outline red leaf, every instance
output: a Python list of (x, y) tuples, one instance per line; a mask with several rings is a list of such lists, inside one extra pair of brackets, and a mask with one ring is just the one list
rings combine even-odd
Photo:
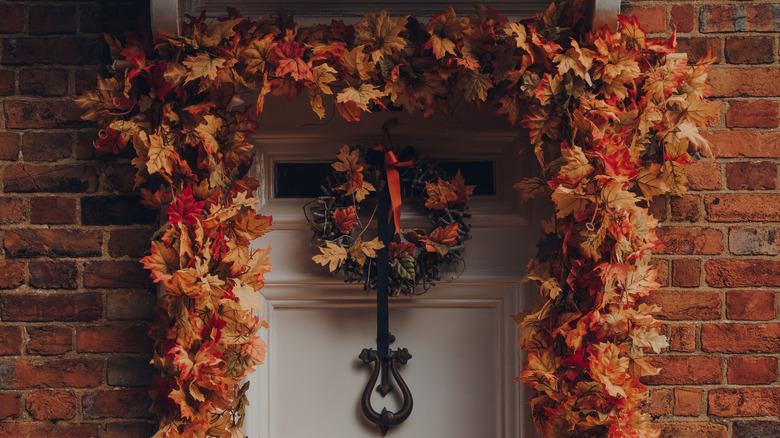
[(204, 205), (203, 201), (196, 202), (193, 196), (191, 186), (188, 186), (176, 199), (169, 207), (167, 211), (169, 218), (167, 222), (173, 224), (181, 222), (185, 225), (194, 225), (201, 214)]

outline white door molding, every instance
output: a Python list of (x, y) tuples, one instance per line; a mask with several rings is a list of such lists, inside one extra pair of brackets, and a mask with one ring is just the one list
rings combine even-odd
[[(341, 19), (348, 23), (358, 21), (370, 7), (365, 2), (358, 0), (345, 0), (339, 1), (319, 0), (284, 2), (276, 0), (150, 0), (153, 32), (179, 33), (182, 19), (186, 14), (197, 16), (204, 10), (211, 17), (223, 16), (228, 6), (236, 8), (246, 16), (254, 18), (261, 16), (273, 16), (280, 5), (284, 6), (289, 12), (295, 12), (300, 24), (326, 23), (333, 19)], [(424, 2), (382, 2), (380, 6), (394, 16), (410, 14), (419, 17), (425, 17), (442, 12), (448, 5), (452, 5), (459, 13), (468, 13), (473, 10), (474, 0), (431, 0)], [(549, 5), (552, 0), (495, 0), (488, 5), (514, 21), (531, 17), (536, 12), (543, 12)], [(600, 27), (606, 25), (613, 31), (617, 28), (617, 15), (620, 9), (621, 0), (590, 0), (592, 15), (592, 27)]]

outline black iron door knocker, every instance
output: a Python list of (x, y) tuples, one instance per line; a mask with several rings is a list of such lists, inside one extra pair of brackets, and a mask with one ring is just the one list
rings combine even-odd
[[(395, 228), (399, 229), (400, 201), (400, 187), (397, 180), (398, 172), (395, 168), (399, 165), (392, 152), (379, 147), (374, 150), (384, 152), (386, 183), (379, 196), (377, 209), (378, 237), (384, 246), (377, 251), (377, 349), (364, 348), (358, 357), (366, 364), (373, 364), (372, 373), (361, 397), (361, 409), (367, 419), (380, 427), (383, 436), (393, 427), (405, 421), (411, 413), (413, 406), (412, 394), (398, 371), (398, 367), (405, 364), (412, 356), (405, 347), (390, 351), (389, 345), (395, 340), (389, 330), (389, 319), (388, 292), (390, 269), (388, 249), (393, 236), (391, 222), (395, 222)], [(371, 406), (371, 395), (379, 379), (380, 383), (375, 389), (384, 397), (397, 386), (403, 401), (401, 408), (395, 413), (384, 408), (379, 413)], [(394, 211), (390, 212), (391, 202)]]

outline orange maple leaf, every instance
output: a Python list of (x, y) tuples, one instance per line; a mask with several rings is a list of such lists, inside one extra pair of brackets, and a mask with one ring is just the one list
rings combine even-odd
[(449, 248), (457, 244), (458, 230), (458, 223), (454, 223), (444, 228), (438, 227), (432, 232), (430, 236), (420, 236), (424, 242), (426, 250), (429, 252), (437, 252), (443, 256), (449, 252)]
[(340, 232), (346, 234), (348, 233), (357, 226), (356, 218), (355, 205), (346, 208), (338, 209), (334, 212), (334, 218), (336, 226)]

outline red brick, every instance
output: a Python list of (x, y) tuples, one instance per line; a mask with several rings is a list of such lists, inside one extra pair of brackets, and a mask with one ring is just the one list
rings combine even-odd
[(25, 200), (21, 198), (13, 198), (5, 197), (0, 199), (0, 224), (16, 224), (25, 222), (27, 209)]
[(78, 411), (77, 400), (75, 394), (69, 391), (37, 391), (31, 393), (26, 396), (26, 409), (35, 420), (62, 420), (73, 419), (76, 415)]
[(37, 197), (31, 198), (31, 223), (36, 224), (75, 224), (77, 219), (76, 203), (76, 199), (59, 196), (49, 196), (47, 197)]
[(152, 345), (151, 338), (147, 335), (148, 327), (140, 326), (101, 326), (97, 327), (77, 327), (77, 351), (81, 353), (151, 353), (152, 349)]
[(109, 391), (99, 391), (85, 394), (82, 399), (83, 413), (84, 417), (89, 419), (112, 418), (150, 418), (150, 414), (147, 411), (151, 403), (146, 390), (111, 390)]
[(29, 265), (29, 270), (30, 274), (29, 281), (30, 286), (45, 289), (75, 289), (77, 286), (77, 270), (75, 263), (59, 261), (31, 261)]
[(731, 128), (735, 127), (740, 128), (776, 128), (780, 122), (778, 115), (778, 102), (769, 100), (756, 100), (754, 101), (731, 101), (728, 109), (726, 113), (726, 126)]
[(760, 133), (762, 132), (751, 130), (742, 130), (738, 131), (722, 131), (704, 132), (703, 136), (710, 140), (712, 146), (713, 154), (719, 158), (780, 158), (780, 133), (774, 132)]
[(661, 307), (660, 318), (670, 320), (694, 320), (698, 319), (702, 320), (717, 319), (721, 318), (720, 307), (720, 294), (716, 292), (682, 291), (676, 291), (656, 290), (646, 297), (641, 301), (650, 304), (657, 304)]
[(663, 221), (666, 216), (666, 197), (660, 196), (655, 196), (650, 202), (648, 208), (648, 213), (653, 217)]
[(780, 96), (780, 70), (773, 68), (737, 68), (711, 67), (708, 79), (713, 97), (769, 97)]
[(23, 6), (12, 6), (2, 5), (0, 8), (0, 34), (15, 33), (19, 33), (23, 31), (24, 25), (24, 10)]
[(101, 433), (100, 438), (134, 438), (150, 436), (154, 435), (157, 430), (157, 424), (141, 422), (127, 422), (125, 423), (112, 421), (112, 422), (106, 425), (105, 433)]
[(776, 189), (777, 171), (777, 164), (767, 161), (761, 162), (745, 162), (727, 163), (726, 167), (727, 187), (732, 190)]
[(80, 95), (88, 91), (92, 91), (96, 89), (97, 83), (97, 78), (98, 74), (94, 70), (90, 69), (88, 70), (78, 70), (75, 75), (76, 89), (76, 95)]
[(659, 254), (676, 254), (680, 255), (697, 254), (704, 254), (709, 255), (720, 254), (723, 249), (723, 238), (721, 230), (696, 227), (662, 227), (657, 229), (658, 239), (665, 242), (662, 247), (655, 251)]
[(774, 291), (768, 290), (740, 290), (738, 291), (728, 291), (726, 295), (726, 315), (728, 319), (739, 320), (771, 320), (775, 318), (775, 296)]
[(4, 423), (0, 424), (0, 438), (40, 437), (51, 438), (93, 438), (97, 437), (98, 429), (98, 424), (77, 424), (60, 422), (55, 424), (49, 423)]
[(725, 57), (727, 62), (731, 64), (766, 64), (774, 62), (774, 39), (767, 37), (727, 37), (725, 40)]
[[(22, 360), (0, 362), (0, 368), (3, 372), (4, 377), (0, 382), (0, 389), (54, 388), (87, 388), (99, 386), (103, 383), (104, 369), (104, 359), (52, 359), (47, 361), (32, 363)], [(4, 436), (0, 431), (0, 437)]]
[(105, 3), (97, 3), (96, 5), (84, 4), (79, 8), (81, 13), (79, 23), (81, 32), (91, 33), (112, 32), (117, 32), (121, 34), (125, 31), (132, 31), (137, 33), (139, 29), (146, 29), (149, 25), (149, 5), (144, 3), (115, 1), (108, 4), (108, 8)]
[(6, 356), (7, 355), (21, 355), (22, 337), (22, 331), (21, 327), (7, 326), (0, 326), (0, 349), (0, 355)]
[[(19, 135), (11, 132), (0, 132), (0, 160), (17, 160), (19, 152)], [(2, 81), (2, 76), (0, 71), (0, 81)]]
[(706, 215), (706, 219), (713, 222), (737, 222), (750, 221), (775, 222), (780, 221), (780, 194), (776, 193), (767, 194), (761, 193), (735, 193), (729, 194), (706, 195), (704, 199)]
[(30, 8), (29, 17), (29, 32), (34, 35), (61, 34), (75, 33), (76, 29), (76, 11), (74, 6), (54, 6), (48, 5), (41, 7), (35, 6)]
[(121, 163), (123, 164), (112, 164), (105, 167), (101, 173), (104, 177), (105, 184), (104, 189), (107, 191), (112, 191), (129, 193), (134, 191), (135, 177), (134, 172), (129, 164)]
[(773, 357), (732, 357), (728, 359), (727, 380), (729, 384), (746, 385), (767, 384), (775, 382), (777, 375), (777, 360)]
[(717, 38), (709, 38), (696, 37), (692, 38), (679, 38), (677, 41), (676, 51), (680, 53), (684, 53), (688, 55), (688, 64), (694, 64), (709, 55), (717, 57), (720, 57), (721, 40)]
[(12, 71), (4, 70), (0, 70), (0, 96), (6, 96), (13, 95), (15, 91), (15, 73)]
[(151, 229), (132, 229), (124, 228), (111, 231), (108, 248), (110, 256), (115, 257), (129, 256), (136, 258), (140, 258), (149, 253), (150, 249), (150, 238), (154, 231)]
[(649, 389), (648, 399), (642, 403), (642, 411), (656, 417), (668, 415), (671, 413), (671, 391), (668, 389)]
[(28, 164), (24, 165), (11, 165), (6, 168), (4, 180), (6, 192), (38, 193), (43, 192), (93, 192), (97, 189), (98, 177), (97, 171), (93, 166), (77, 165), (39, 165)]
[(747, 324), (722, 323), (718, 324), (702, 324), (701, 334), (702, 350), (706, 352), (737, 353), (773, 353), (780, 350), (780, 324)]
[(731, 32), (735, 31), (735, 13), (733, 4), (726, 6), (702, 6), (700, 13), (700, 30), (702, 33), (715, 32)]
[(101, 59), (104, 41), (100, 38), (94, 37), (52, 37), (46, 38), (34, 37), (30, 38), (22, 37), (18, 38), (8, 39), (3, 40), (2, 63), (7, 64), (56, 64), (89, 65), (101, 63)]
[(739, 255), (776, 255), (780, 253), (780, 248), (778, 245), (778, 230), (771, 228), (747, 227), (734, 227), (729, 229), (729, 250), (732, 254)]
[(20, 94), (35, 96), (53, 97), (60, 96), (64, 96), (68, 94), (68, 71), (60, 69), (27, 69), (21, 71), (19, 75), (19, 88)]
[(81, 198), (81, 223), (84, 225), (122, 225), (145, 224), (154, 224), (159, 223), (159, 216), (157, 211), (150, 210), (140, 205), (141, 196), (128, 194), (127, 195), (91, 196), (85, 196)]
[(26, 329), (29, 339), (27, 343), (27, 353), (33, 355), (60, 355), (72, 350), (72, 340), (73, 336), (72, 329), (67, 327), (48, 326), (42, 327), (28, 327)]
[(151, 288), (153, 285), (149, 277), (149, 273), (145, 271), (140, 263), (136, 261), (93, 261), (85, 264), (84, 271), (84, 286), (90, 288), (112, 287), (121, 288)]
[(148, 320), (153, 319), (156, 300), (155, 294), (148, 292), (122, 291), (118, 292), (108, 293), (106, 299), (106, 311), (108, 319), (115, 320)]
[(0, 420), (4, 420), (10, 418), (16, 418), (20, 415), (21, 411), (21, 405), (20, 401), (21, 395), (18, 393), (0, 393)]
[(681, 5), (679, 6), (673, 6), (671, 12), (671, 23), (678, 33), (685, 33), (693, 31), (694, 27), (694, 20), (695, 8), (690, 5)]
[(699, 204), (700, 200), (699, 196), (695, 195), (684, 195), (680, 197), (673, 197), (670, 199), (671, 209), (671, 219), (674, 221), (683, 221), (694, 222), (699, 218), (700, 212)]
[(669, 274), (670, 270), (669, 261), (657, 258), (654, 257), (651, 261), (652, 266), (657, 270), (657, 274), (656, 281), (663, 287), (670, 285), (669, 278)]
[(780, 262), (765, 260), (737, 260), (720, 259), (705, 261), (706, 280), (709, 285), (715, 287), (738, 287), (761, 286), (780, 286)]
[(133, 386), (148, 387), (153, 379), (153, 369), (147, 357), (135, 357), (113, 356), (108, 358), (107, 367), (107, 383), (112, 386)]
[(22, 155), (25, 161), (55, 161), (72, 156), (73, 144), (74, 140), (72, 134), (67, 132), (50, 132), (28, 132), (24, 134), (22, 145)]
[(669, 326), (669, 336), (670, 350), (674, 352), (693, 352), (696, 347), (696, 329), (694, 325), (686, 324), (674, 324)]
[(643, 377), (641, 381), (651, 384), (692, 385), (721, 383), (721, 376), (722, 372), (721, 359), (717, 357), (673, 356), (654, 356), (649, 358), (649, 362), (654, 366), (663, 368), (659, 375)]
[(29, 101), (23, 100), (5, 101), (4, 104), (6, 119), (6, 127), (11, 129), (18, 128), (26, 129), (31, 128), (59, 128), (78, 127), (86, 124), (80, 120), (81, 111), (75, 106), (75, 102), (71, 100), (65, 100), (51, 99), (49, 100), (43, 100)]
[(719, 163), (699, 161), (691, 165), (685, 166), (684, 170), (688, 181), (688, 188), (691, 190), (716, 190), (721, 188), (721, 167)]
[(659, 33), (667, 31), (666, 20), (666, 10), (664, 6), (652, 7), (643, 7), (627, 6), (622, 8), (622, 14), (629, 17), (636, 16), (643, 28), (648, 33)]
[(755, 5), (747, 4), (744, 6), (745, 26), (745, 31), (755, 31), (759, 32), (766, 31), (770, 32), (777, 31), (778, 27), (775, 21), (778, 17), (778, 15), (775, 11), (772, 4)]
[(700, 415), (702, 390), (693, 388), (675, 388), (674, 392), (675, 398), (674, 415), (681, 416), (696, 416)]
[(6, 231), (4, 241), (6, 255), (12, 257), (35, 257), (39, 256), (60, 257), (75, 257), (96, 256), (101, 254), (102, 232), (98, 231), (92, 231), (65, 229), (18, 229)]
[(682, 423), (659, 423), (655, 425), (661, 428), (661, 438), (727, 438), (728, 431), (726, 425), (720, 424), (700, 422), (686, 422)]
[(9, 289), (17, 287), (23, 284), (25, 279), (25, 270), (24, 263), (14, 261), (0, 260), (0, 289)]
[(700, 261), (697, 259), (673, 259), (672, 286), (683, 287), (695, 287), (699, 286), (700, 272)]
[(6, 294), (0, 297), (2, 304), (2, 319), (6, 321), (34, 321), (38, 322), (53, 321), (86, 321), (99, 319), (102, 315), (102, 296), (97, 293), (56, 293), (50, 294), (33, 293), (29, 294)]
[(733, 438), (780, 438), (780, 422), (776, 421), (758, 420), (749, 420), (745, 421), (735, 421), (733, 424)]
[(714, 416), (727, 417), (743, 417), (766, 416), (773, 416), (780, 412), (780, 388), (740, 388), (738, 389), (713, 389), (709, 391), (709, 414)]

